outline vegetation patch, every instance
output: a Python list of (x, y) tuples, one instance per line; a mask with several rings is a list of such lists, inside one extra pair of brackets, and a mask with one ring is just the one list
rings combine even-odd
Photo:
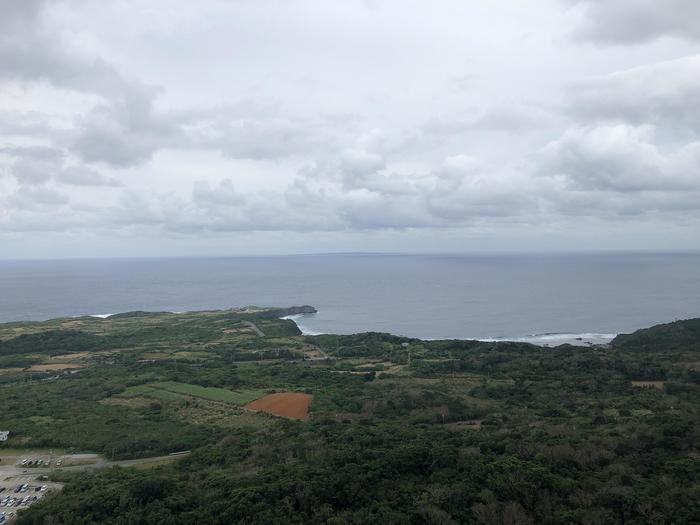
[(74, 364), (56, 363), (54, 364), (42, 364), (32, 365), (29, 369), (29, 371), (43, 372), (44, 371), (51, 371), (72, 370), (84, 368), (85, 365), (79, 364)]
[(149, 360), (164, 360), (172, 358), (172, 354), (164, 352), (144, 352), (141, 356), (142, 359)]
[[(97, 453), (110, 459), (152, 458), (190, 449), (190, 455), (143, 470), (123, 468), (92, 472), (64, 469), (59, 474), (65, 490), (19, 513), (17, 524), (62, 523), (338, 523), (516, 523), (520, 524), (685, 523), (697, 522), (700, 427), (699, 323), (685, 322), (644, 330), (604, 346), (543, 348), (523, 343), (464, 341), (421, 341), (383, 334), (297, 336), (292, 322), (259, 316), (253, 310), (123, 315), (108, 320), (81, 318), (80, 323), (61, 327), (62, 320), (0, 325), (0, 368), (23, 368), (0, 376), (0, 400), (3, 429), (12, 430), (5, 446)], [(91, 363), (78, 374), (26, 371), (31, 364), (69, 360), (67, 353)], [(266, 334), (262, 337), (222, 330), (239, 326), (250, 319)], [(182, 352), (181, 359), (140, 362), (143, 353), (171, 355)], [(305, 425), (263, 413), (306, 419), (313, 391), (313, 417)], [(301, 360), (301, 353), (316, 351), (329, 359)], [(23, 453), (1, 464), (15, 464), (28, 456)], [(216, 353), (217, 359), (198, 359), (200, 352)]]
[(634, 380), (630, 382), (634, 387), (649, 388), (653, 388), (661, 390), (664, 388), (665, 381), (644, 381)]
[(222, 388), (209, 387), (205, 387), (193, 384), (181, 383), (171, 381), (167, 382), (162, 382), (152, 383), (148, 386), (154, 389), (160, 390), (182, 395), (186, 395), (216, 401), (220, 401), (237, 404), (245, 404), (257, 398), (264, 392), (263, 390), (253, 389), (234, 391)]
[(168, 407), (168, 411), (176, 417), (198, 425), (213, 426), (225, 429), (234, 429), (249, 428), (258, 429), (271, 426), (270, 418), (265, 418), (250, 412), (230, 403), (198, 399), (190, 399), (172, 403)]
[(143, 408), (150, 405), (152, 402), (152, 400), (145, 397), (119, 397), (116, 396), (101, 400), (101, 403), (109, 405), (126, 407), (133, 408)]

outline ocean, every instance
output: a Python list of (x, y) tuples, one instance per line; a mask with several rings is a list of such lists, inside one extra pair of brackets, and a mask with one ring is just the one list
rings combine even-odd
[(295, 318), (305, 334), (378, 331), (429, 339), (445, 338), (512, 339), (551, 343), (578, 338), (603, 342), (617, 334), (672, 320), (700, 316), (700, 254), (603, 254), (565, 255), (403, 255), (351, 254), (251, 257), (120, 259), (33, 261), (0, 261), (0, 321), (34, 320), (83, 315), (102, 315), (133, 310), (178, 311), (227, 308), (250, 305), (269, 306), (314, 305), (319, 313)]

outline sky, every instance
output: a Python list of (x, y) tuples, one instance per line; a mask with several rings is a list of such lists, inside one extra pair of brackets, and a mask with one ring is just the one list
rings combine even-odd
[(492, 2), (457, 0), (121, 0), (0, 0), (0, 259), (84, 257), (228, 255), (338, 252), (433, 252), (639, 250), (700, 250), (700, 12), (698, 0), (500, 0)]

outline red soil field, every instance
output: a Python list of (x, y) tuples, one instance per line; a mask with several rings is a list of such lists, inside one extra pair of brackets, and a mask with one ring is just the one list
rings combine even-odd
[(269, 394), (246, 405), (245, 408), (256, 411), (261, 411), (275, 415), (293, 419), (308, 420), (309, 416), (308, 412), (313, 396), (309, 394), (290, 392)]

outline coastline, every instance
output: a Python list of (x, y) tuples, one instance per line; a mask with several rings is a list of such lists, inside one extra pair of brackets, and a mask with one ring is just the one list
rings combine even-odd
[[(410, 337), (427, 341), (444, 340), (468, 340), (488, 342), (515, 342), (532, 344), (537, 346), (553, 348), (562, 345), (567, 345), (585, 348), (608, 345), (618, 334), (616, 333), (576, 332), (547, 332), (549, 333), (532, 334), (520, 336), (492, 337), (474, 337), (470, 336), (454, 337)], [(295, 313), (279, 317), (279, 318), (293, 321), (303, 336), (334, 335), (350, 335), (363, 332), (359, 331), (348, 334), (322, 331), (310, 327), (303, 321), (318, 312), (312, 313)], [(98, 318), (105, 320), (115, 315), (119, 315), (119, 311), (115, 313), (88, 314), (73, 316), (69, 318), (86, 317)], [(301, 307), (292, 307), (291, 309), (279, 308), (269, 308), (269, 310), (290, 311)], [(166, 313), (180, 314), (185, 312), (170, 311)], [(402, 336), (402, 334), (392, 332), (393, 335)]]
[[(553, 333), (533, 334), (524, 336), (506, 337), (486, 337), (434, 338), (419, 338), (426, 340), (443, 340), (448, 339), (473, 340), (487, 342), (523, 342), (545, 347), (554, 347), (566, 344), (573, 346), (589, 347), (609, 344), (618, 334), (608, 333), (598, 333), (586, 332), (578, 333), (564, 332), (562, 333)], [(328, 332), (323, 332), (312, 329), (300, 322), (309, 315), (307, 314), (296, 314), (283, 317), (281, 318), (294, 321), (302, 334), (309, 336), (324, 335)]]

